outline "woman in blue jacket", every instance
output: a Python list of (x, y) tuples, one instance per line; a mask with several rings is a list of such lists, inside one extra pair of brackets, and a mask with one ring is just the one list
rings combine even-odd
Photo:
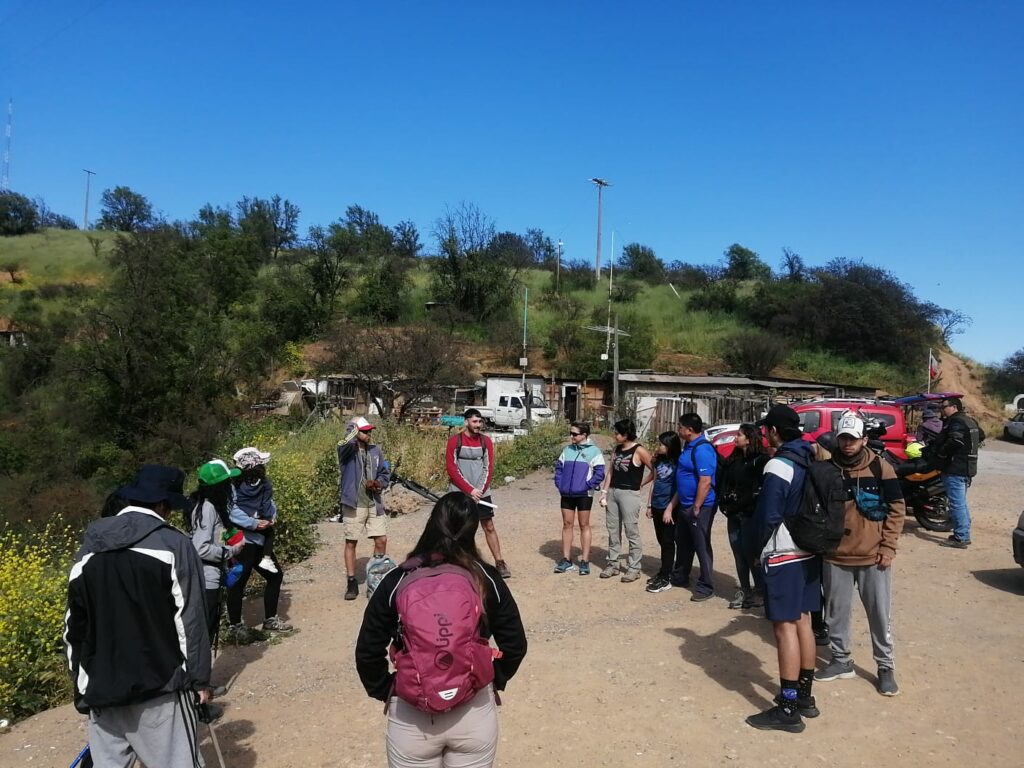
[(591, 426), (584, 422), (573, 422), (570, 426), (570, 441), (557, 460), (555, 466), (554, 482), (561, 496), (562, 533), (562, 558), (554, 568), (555, 573), (563, 573), (577, 569), (571, 559), (574, 518), (578, 518), (581, 546), (581, 556), (579, 562), (579, 575), (589, 575), (591, 536), (590, 517), (594, 491), (600, 488), (605, 476), (605, 465), (602, 453), (589, 439)]

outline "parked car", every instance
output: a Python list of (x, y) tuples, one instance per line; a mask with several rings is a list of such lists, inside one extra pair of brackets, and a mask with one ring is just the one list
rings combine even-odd
[(1012, 548), (1015, 562), (1024, 567), (1024, 512), (1022, 512), (1018, 520), (1017, 525), (1012, 534)]
[(1005, 439), (1009, 439), (1024, 440), (1024, 411), (1018, 411), (1016, 415), (1004, 422), (1004, 426), (1003, 435)]
[(807, 401), (792, 403), (791, 407), (799, 414), (805, 440), (813, 442), (823, 433), (835, 430), (843, 413), (848, 410), (855, 410), (861, 413), (865, 419), (876, 419), (886, 426), (886, 431), (883, 440), (887, 449), (900, 458), (906, 458), (905, 448), (908, 441), (908, 436), (904, 412), (901, 406), (892, 401), (874, 399), (840, 398), (821, 398)]

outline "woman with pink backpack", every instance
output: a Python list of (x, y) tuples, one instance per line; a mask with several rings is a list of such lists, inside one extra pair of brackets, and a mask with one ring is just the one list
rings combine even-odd
[(497, 695), (515, 674), (527, 651), (527, 641), (518, 608), (506, 583), (495, 568), (481, 560), (475, 541), (479, 520), (474, 499), (459, 491), (443, 496), (433, 508), (422, 535), (405, 562), (387, 574), (372, 595), (363, 618), (355, 650), (356, 667), (368, 695), (385, 702), (388, 719), (386, 743), (389, 768), (422, 768), (429, 767), (487, 768), (494, 765), (498, 740)]

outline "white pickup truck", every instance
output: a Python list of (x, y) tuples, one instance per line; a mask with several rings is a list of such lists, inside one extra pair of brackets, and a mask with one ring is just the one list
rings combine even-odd
[(555, 421), (555, 415), (543, 399), (536, 395), (531, 396), (529, 417), (526, 410), (523, 394), (502, 394), (497, 397), (496, 404), (477, 407), (485, 421), (495, 426), (513, 428), (527, 428), (533, 424)]

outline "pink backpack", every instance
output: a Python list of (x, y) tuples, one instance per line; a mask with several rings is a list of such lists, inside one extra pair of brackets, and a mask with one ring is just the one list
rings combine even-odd
[(400, 567), (407, 572), (397, 585), (395, 601), (399, 619), (399, 641), (392, 645), (390, 655), (396, 671), (394, 689), (398, 696), (424, 712), (439, 713), (448, 711), (470, 699), (494, 679), (492, 648), (480, 632), (484, 608), (471, 574), (462, 567), (446, 563), (425, 567), (420, 558), (412, 558)]

